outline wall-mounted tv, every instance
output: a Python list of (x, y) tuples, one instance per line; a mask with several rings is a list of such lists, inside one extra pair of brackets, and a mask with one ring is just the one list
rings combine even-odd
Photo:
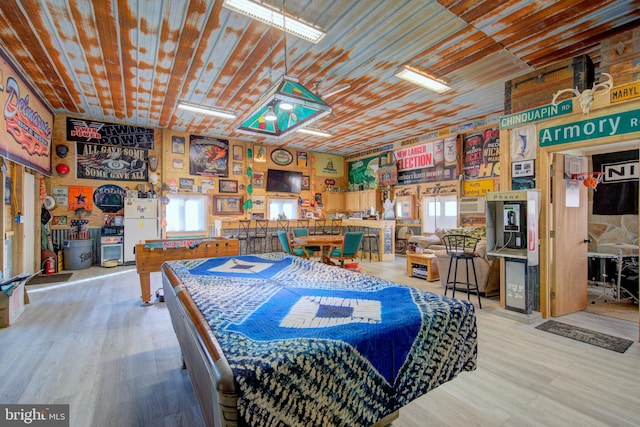
[(273, 169), (268, 169), (267, 174), (266, 187), (266, 191), (273, 192), (296, 193), (300, 193), (302, 185), (302, 173), (300, 172), (289, 171)]

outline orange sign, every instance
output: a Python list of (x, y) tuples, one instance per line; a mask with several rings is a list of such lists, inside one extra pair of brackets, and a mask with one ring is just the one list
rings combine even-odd
[(68, 209), (74, 211), (78, 209), (83, 209), (87, 211), (93, 210), (93, 187), (77, 186), (69, 186), (68, 191)]

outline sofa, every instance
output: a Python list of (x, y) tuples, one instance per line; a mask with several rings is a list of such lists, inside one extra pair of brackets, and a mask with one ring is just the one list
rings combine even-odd
[[(481, 238), (476, 247), (476, 256), (473, 260), (477, 276), (479, 291), (481, 295), (486, 297), (499, 295), (500, 282), (499, 271), (499, 261), (496, 259), (488, 259), (486, 252), (486, 227), (477, 227), (473, 228), (460, 228), (445, 230), (438, 228), (434, 234), (427, 236), (412, 236), (408, 243), (408, 250), (413, 252), (432, 253), (437, 256), (440, 275), (440, 281), (443, 287), (447, 280), (447, 276), (449, 269), (449, 262), (450, 258), (442, 241), (442, 236), (446, 234), (463, 234)], [(466, 262), (458, 262), (458, 279), (466, 280)], [(470, 279), (473, 280), (473, 274), (470, 270)], [(461, 290), (460, 285), (456, 289)]]

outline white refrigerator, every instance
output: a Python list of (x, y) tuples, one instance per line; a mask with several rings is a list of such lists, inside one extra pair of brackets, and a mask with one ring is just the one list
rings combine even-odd
[(159, 239), (159, 199), (150, 198), (146, 199), (142, 198), (125, 198), (124, 205), (124, 263), (131, 262), (135, 262), (135, 258), (134, 249), (136, 244), (142, 243), (146, 240)]

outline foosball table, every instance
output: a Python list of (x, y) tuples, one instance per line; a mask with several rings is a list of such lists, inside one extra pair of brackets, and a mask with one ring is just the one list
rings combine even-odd
[(135, 246), (136, 269), (140, 279), (142, 306), (151, 306), (150, 273), (155, 272), (160, 272), (162, 264), (166, 261), (172, 261), (188, 259), (208, 258), (239, 255), (239, 240), (220, 237), (207, 237), (209, 238), (148, 240)]

